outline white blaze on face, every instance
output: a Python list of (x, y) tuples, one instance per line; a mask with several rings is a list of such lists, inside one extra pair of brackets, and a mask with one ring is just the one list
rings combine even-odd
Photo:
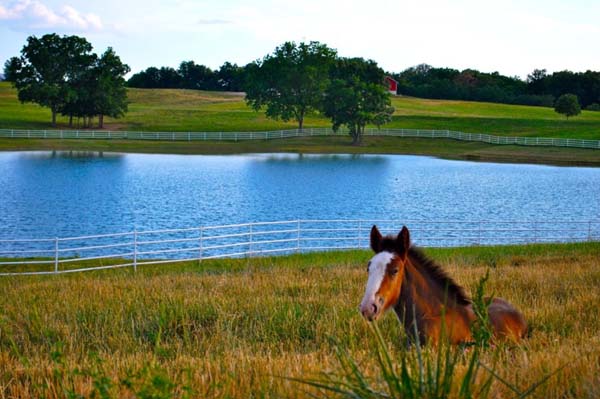
[(370, 315), (373, 316), (373, 306), (376, 302), (375, 296), (380, 287), (386, 272), (387, 265), (391, 262), (394, 255), (389, 252), (380, 252), (373, 257), (370, 262), (368, 280), (364, 296), (360, 306), (361, 313), (366, 316)]

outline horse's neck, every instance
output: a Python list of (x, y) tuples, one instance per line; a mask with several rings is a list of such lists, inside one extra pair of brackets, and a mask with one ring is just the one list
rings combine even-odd
[[(448, 285), (453, 282), (428, 274), (432, 271), (427, 267), (422, 265), (416, 266), (409, 261), (405, 264), (403, 281), (398, 303), (394, 308), (400, 320), (404, 325), (410, 338), (414, 332), (418, 333), (413, 337), (419, 339), (423, 343), (429, 341), (438, 343), (442, 334), (448, 334), (450, 341), (454, 343), (465, 342), (471, 340), (470, 329), (470, 322), (473, 318), (472, 311), (465, 300), (457, 299), (457, 295), (448, 295)], [(455, 286), (451, 290), (457, 290)]]
[(433, 317), (440, 316), (445, 309), (457, 310), (462, 311), (464, 305), (457, 304), (453, 299), (449, 298), (446, 293), (446, 287), (442, 287), (438, 281), (428, 275), (426, 271), (413, 265), (409, 259), (405, 265), (403, 282), (399, 299), (399, 310), (404, 312), (404, 317), (410, 319), (414, 319), (414, 316), (421, 317)]

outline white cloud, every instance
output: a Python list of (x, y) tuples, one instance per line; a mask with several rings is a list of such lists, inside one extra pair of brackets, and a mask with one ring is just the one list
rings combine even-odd
[(203, 25), (222, 25), (231, 24), (231, 21), (224, 19), (199, 19), (198, 22), (198, 24)]
[(99, 16), (91, 13), (83, 13), (68, 5), (64, 5), (57, 11), (53, 10), (38, 0), (17, 0), (6, 6), (0, 5), (0, 20), (5, 20), (10, 22), (13, 28), (22, 29), (67, 29), (81, 31), (98, 31), (102, 29), (103, 25)]

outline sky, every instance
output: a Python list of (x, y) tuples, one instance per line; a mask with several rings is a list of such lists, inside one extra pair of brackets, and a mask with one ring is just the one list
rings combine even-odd
[(0, 0), (0, 63), (18, 54), (29, 36), (50, 33), (84, 36), (94, 47), (94, 51), (100, 54), (110, 45), (134, 73), (152, 66), (178, 66), (181, 61), (192, 60), (215, 69), (227, 61), (241, 65), (263, 57), (285, 41), (320, 41), (337, 50), (340, 56), (369, 58), (378, 62), (387, 72), (399, 72), (409, 67), (424, 63), (437, 67), (470, 68), (524, 78), (535, 69), (546, 69), (551, 72), (567, 69), (573, 71), (600, 70), (600, 0), (507, 0), (497, 1), (475, 0), (347, 0), (343, 1), (321, 0), (283, 1), (272, 0), (168, 1), (146, 0)]

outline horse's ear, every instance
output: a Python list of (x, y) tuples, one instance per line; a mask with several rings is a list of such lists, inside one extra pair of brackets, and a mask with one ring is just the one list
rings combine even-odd
[(398, 235), (396, 239), (396, 249), (398, 252), (398, 254), (404, 257), (407, 254), (410, 247), (410, 234), (408, 229), (405, 225), (403, 227)]
[(373, 225), (370, 235), (370, 245), (372, 250), (376, 253), (382, 252), (381, 251), (381, 246), (382, 238), (383, 238), (376, 225)]

